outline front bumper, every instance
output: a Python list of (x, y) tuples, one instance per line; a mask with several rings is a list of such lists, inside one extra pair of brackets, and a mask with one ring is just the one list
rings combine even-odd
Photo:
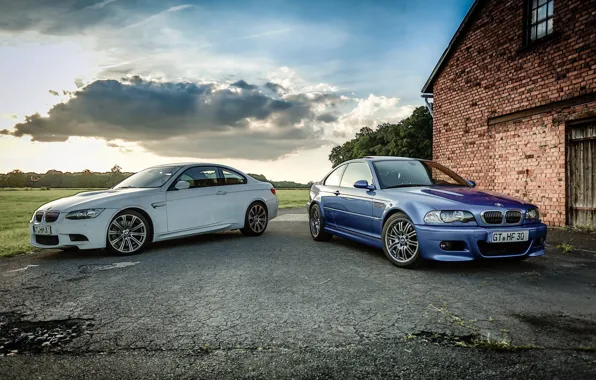
[[(547, 226), (543, 224), (534, 224), (536, 225), (497, 228), (471, 227), (452, 227), (421, 225), (415, 226), (417, 232), (420, 252), (423, 258), (431, 260), (444, 261), (469, 261), (481, 258), (502, 258), (532, 256), (540, 256), (545, 254), (545, 243), (547, 232)], [(488, 252), (495, 247), (494, 243), (488, 243), (489, 232), (502, 232), (526, 230), (530, 233), (526, 249), (522, 243), (496, 243), (505, 248), (502, 252)], [(440, 243), (444, 241), (454, 241), (463, 242), (463, 249), (457, 250), (441, 250)], [(514, 244), (509, 252), (505, 244)], [(543, 239), (540, 245), (541, 238)]]
[[(51, 223), (31, 221), (29, 225), (30, 239), (30, 244), (35, 247), (40, 248), (60, 249), (64, 248), (77, 247), (81, 249), (100, 249), (106, 247), (106, 233), (109, 223), (118, 210), (105, 209), (100, 215), (93, 219), (73, 220), (65, 219), (66, 213), (61, 213), (59, 217), (56, 221)], [(33, 226), (51, 226), (51, 235), (37, 235), (34, 233)], [(87, 240), (81, 240), (83, 236)]]

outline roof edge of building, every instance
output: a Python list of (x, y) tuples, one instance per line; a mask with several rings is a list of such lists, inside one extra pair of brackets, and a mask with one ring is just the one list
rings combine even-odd
[(423, 87), (421, 91), (424, 94), (433, 93), (433, 84), (436, 77), (444, 64), (448, 59), (459, 41), (460, 36), (463, 34), (470, 24), (476, 11), (480, 9), (482, 4), (486, 2), (485, 0), (475, 0), (451, 40), (449, 44), (443, 53)]

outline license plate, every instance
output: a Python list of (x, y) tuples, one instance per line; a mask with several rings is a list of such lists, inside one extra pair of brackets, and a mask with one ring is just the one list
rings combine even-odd
[(529, 231), (517, 230), (519, 231), (503, 232), (495, 232), (491, 233), (489, 238), (489, 242), (494, 243), (522, 242), (529, 240)]
[(34, 234), (39, 235), (51, 235), (51, 226), (33, 226), (33, 230)]

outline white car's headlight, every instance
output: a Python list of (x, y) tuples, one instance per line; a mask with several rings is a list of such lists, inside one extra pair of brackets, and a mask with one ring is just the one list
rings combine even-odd
[(428, 212), (425, 216), (423, 220), (427, 223), (446, 223), (461, 222), (466, 223), (475, 220), (473, 215), (467, 211), (462, 211), (458, 210), (454, 211), (440, 211), (437, 210)]
[(78, 210), (70, 212), (66, 215), (66, 219), (78, 220), (81, 219), (90, 219), (94, 218), (98, 216), (102, 213), (104, 209), (98, 208), (93, 208), (95, 209), (90, 209)]
[(538, 209), (536, 208), (532, 208), (534, 209), (530, 209), (526, 212), (525, 219), (528, 220), (540, 220), (540, 214)]

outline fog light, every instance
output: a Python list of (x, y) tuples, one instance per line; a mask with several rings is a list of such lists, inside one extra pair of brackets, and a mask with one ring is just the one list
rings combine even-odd
[(440, 243), (440, 248), (444, 250), (450, 250), (452, 246), (452, 243), (448, 241), (444, 241)]

